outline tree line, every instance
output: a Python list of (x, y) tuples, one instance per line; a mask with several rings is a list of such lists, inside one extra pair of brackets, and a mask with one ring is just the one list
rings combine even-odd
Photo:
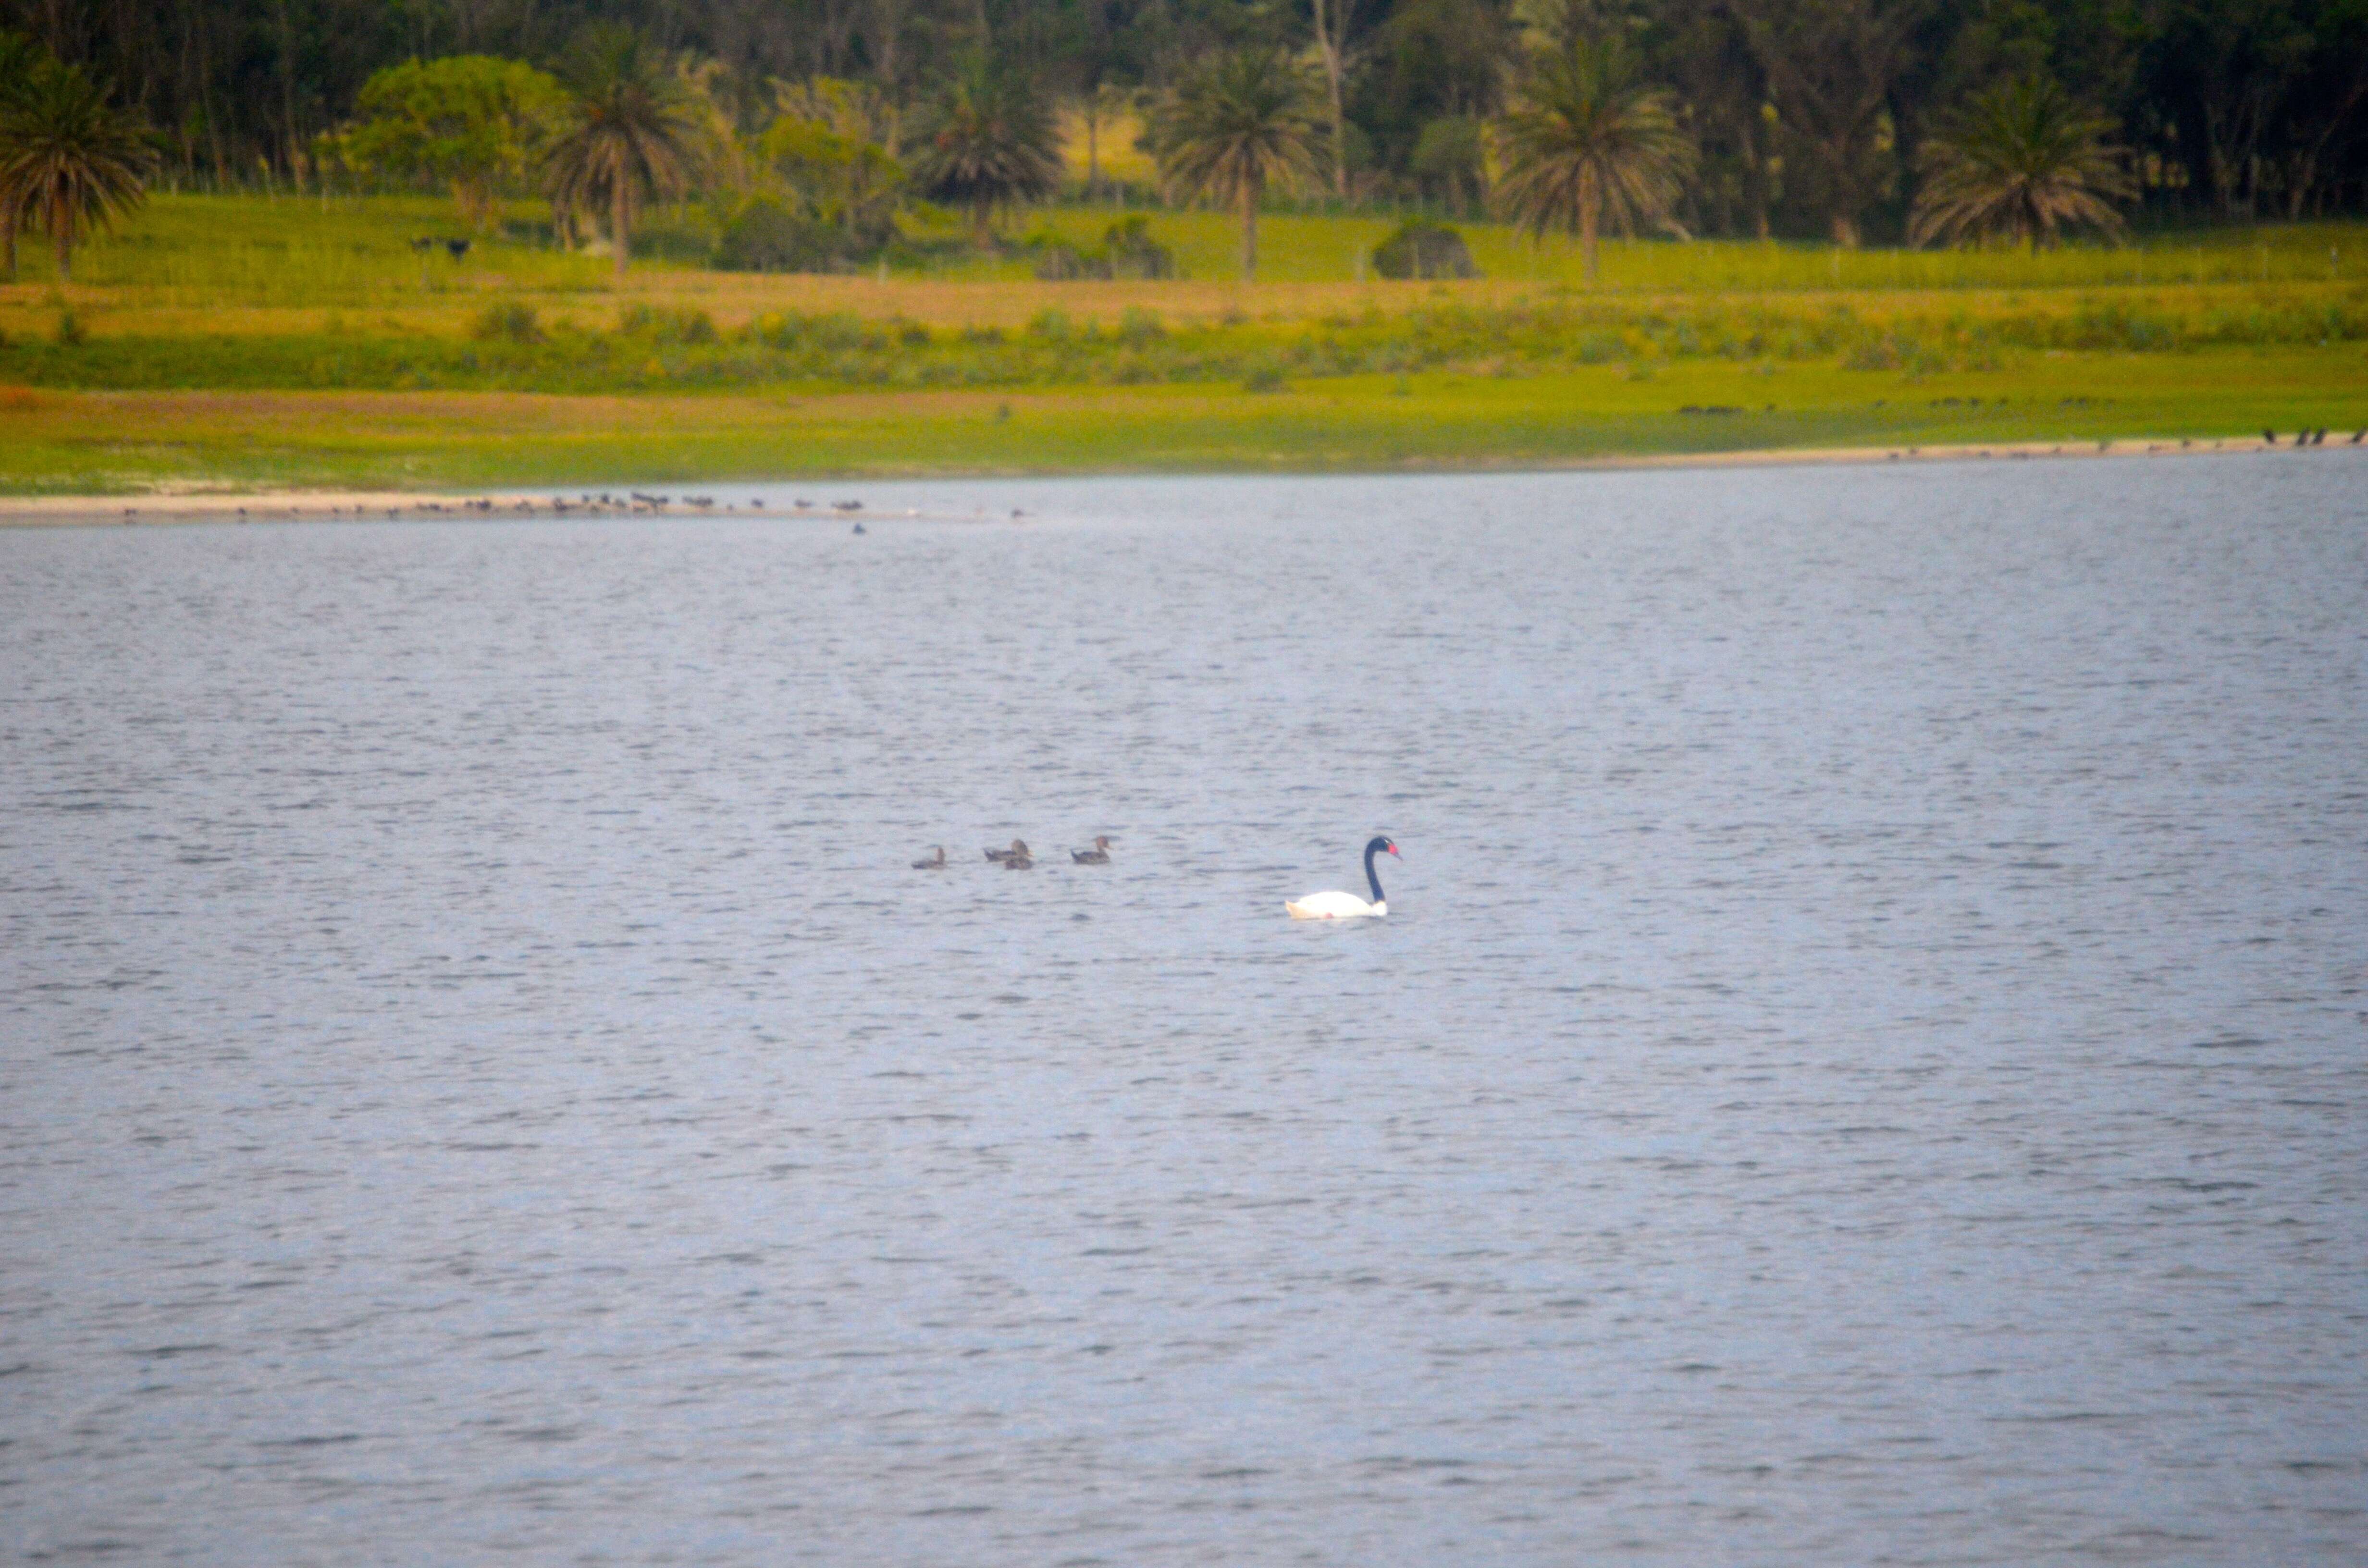
[[(625, 174), (578, 180), (562, 211), (605, 207), (604, 226), (631, 225), (618, 204), (712, 179), (717, 161), (827, 171), (843, 228), (877, 224), (885, 191), (931, 191), (985, 218), (998, 202), (1049, 194), (1060, 181), (1048, 129), (1065, 111), (1089, 140), (1124, 124), (1158, 153), (1166, 189), (1240, 208), (1247, 247), (1265, 190), (1278, 184), (1349, 202), (1409, 200), (1581, 230), (1655, 228), (1702, 235), (1824, 237), (1845, 244), (2005, 233), (2036, 238), (2078, 223), (2260, 221), (2368, 210), (2368, 0), (0, 0), (0, 24), (145, 125), (163, 177), (216, 185), (314, 181), (370, 165), (370, 130), (404, 89), (400, 74), (463, 59), (528, 74), (485, 89), (544, 127), (532, 170), (522, 134), (483, 192), (547, 187), (554, 125), (583, 109), (599, 49), (634, 39), (666, 136), (638, 142)], [(1245, 131), (1243, 102), (1262, 97), (1269, 127)]]

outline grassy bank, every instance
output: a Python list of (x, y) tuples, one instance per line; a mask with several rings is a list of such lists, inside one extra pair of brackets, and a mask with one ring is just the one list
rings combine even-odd
[(1762, 373), (1750, 367), (1708, 361), (1671, 366), (1642, 382), (1610, 366), (1515, 378), (1434, 372), (1339, 377), (1266, 393), (1193, 385), (747, 395), (557, 396), (489, 392), (0, 392), (0, 488), (17, 493), (119, 493), (191, 484), (425, 488), (781, 478), (803, 475), (1247, 470), (1304, 471), (1550, 464), (1622, 456), (1802, 448), (2092, 441), (2134, 434), (2206, 441), (2251, 430), (2341, 423), (2334, 442), (2368, 420), (2359, 366), (2309, 348), (2214, 349), (2177, 356), (2035, 358), (2006, 395), (1994, 374), (1956, 370), (1926, 377), (1911, 390), (1826, 365)]
[[(1197, 276), (1172, 281), (1053, 283), (1025, 277), (1025, 258), (923, 259), (885, 278), (750, 277), (653, 261), (615, 281), (603, 260), (537, 246), (528, 209), (458, 258), (412, 241), (459, 233), (439, 202), (161, 198), (85, 255), (71, 288), (32, 278), (0, 291), (0, 490), (26, 493), (195, 483), (460, 485), (968, 471), (1469, 466), (1782, 447), (2237, 436), (2263, 429), (2368, 425), (2368, 228), (2306, 226), (2126, 250), (1915, 254), (1710, 244), (1614, 246), (1602, 287), (1581, 287), (1569, 247), (1469, 225), (1486, 278), (1450, 284), (1354, 280), (1355, 254), (1386, 227), (1380, 220), (1276, 214), (1266, 227), (1270, 279), (1247, 287), (1221, 276), (1232, 231), (1218, 214), (1159, 214), (1153, 226)], [(1076, 208), (1030, 215), (1024, 225), (1089, 236), (1109, 212)]]
[(729, 324), (696, 305), (628, 304), (605, 322), (544, 314), (516, 297), (484, 303), (455, 332), (325, 321), (308, 332), (97, 331), (84, 314), (63, 309), (49, 335), (0, 341), (0, 382), (40, 387), (530, 391), (575, 394), (690, 389), (732, 393), (764, 388), (992, 388), (1233, 382), (1269, 391), (1285, 381), (1444, 370), (1520, 377), (1617, 362), (1637, 379), (1682, 361), (1717, 360), (1774, 369), (1830, 361), (1846, 369), (1921, 376), (1964, 369), (2020, 376), (2019, 358), (2035, 352), (2167, 354), (2209, 347), (2318, 347), (2342, 353), (2368, 344), (2368, 287), (2297, 284), (2276, 288), (2135, 290), (2038, 300), (2027, 294), (1962, 300), (1915, 294), (1612, 299), (1554, 295), (1501, 302), (1440, 297), (1303, 316), (1240, 312), (1172, 324), (1160, 311), (1133, 304), (1104, 322), (1048, 303), (1023, 325), (937, 325), (908, 316), (768, 310)]
[[(612, 286), (606, 258), (552, 249), (547, 208), (513, 202), (484, 233), (459, 223), (449, 202), (426, 197), (302, 199), (157, 194), (120, 229), (96, 238), (76, 255), (74, 290), (199, 308), (245, 305), (376, 307), (434, 295), (524, 290), (537, 294), (606, 293)], [(1607, 290), (1705, 291), (2094, 289), (2183, 284), (2368, 283), (2368, 224), (2312, 222), (2143, 236), (2125, 245), (2073, 244), (2032, 256), (2016, 250), (1846, 250), (1804, 242), (1605, 241), (1600, 288)], [(1152, 236), (1173, 251), (1186, 282), (1233, 284), (1239, 236), (1228, 213), (1071, 206), (1016, 213), (1006, 229), (1014, 237), (1042, 232), (1087, 244), (1121, 216), (1147, 216)], [(1359, 278), (1359, 260), (1395, 227), (1395, 218), (1282, 210), (1269, 211), (1260, 223), (1260, 282), (1268, 284), (1347, 283)], [(1577, 243), (1556, 234), (1537, 242), (1503, 223), (1456, 221), (1486, 282), (1524, 288), (1587, 285)], [(989, 257), (953, 244), (962, 222), (907, 221), (914, 243), (890, 253), (890, 281), (1031, 282), (1033, 258), (1019, 249)], [(713, 235), (713, 217), (689, 207), (647, 215), (632, 288), (678, 290)], [(55, 283), (45, 246), (26, 245), (17, 290), (43, 294)], [(412, 248), (416, 238), (471, 238), (465, 258)], [(729, 287), (730, 276), (708, 274), (709, 283)]]

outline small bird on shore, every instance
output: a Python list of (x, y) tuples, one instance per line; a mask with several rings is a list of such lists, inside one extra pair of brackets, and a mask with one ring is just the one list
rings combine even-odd
[(2272, 429), (2265, 428), (2262, 434), (2265, 443), (2271, 446), (2276, 446), (2278, 439), (2276, 432)]
[(934, 846), (933, 856), (911, 862), (913, 869), (929, 870), (945, 869), (949, 864), (943, 846)]
[(1015, 838), (1009, 847), (1005, 849), (987, 848), (983, 852), (988, 860), (997, 862), (1007, 862), (1016, 858), (1025, 859), (1030, 856), (1029, 847), (1022, 839)]
[(1109, 835), (1098, 835), (1091, 849), (1072, 850), (1072, 858), (1075, 863), (1086, 865), (1103, 865), (1111, 862), (1108, 848), (1112, 840)]

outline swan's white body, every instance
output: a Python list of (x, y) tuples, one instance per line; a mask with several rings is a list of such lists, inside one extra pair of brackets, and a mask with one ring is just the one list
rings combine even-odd
[(1285, 907), (1291, 916), (1299, 919), (1334, 919), (1387, 915), (1387, 901), (1370, 902), (1345, 892), (1328, 891), (1311, 894), (1296, 902), (1287, 902)]
[(1370, 902), (1345, 892), (1328, 891), (1315, 893), (1294, 902), (1286, 902), (1286, 911), (1293, 919), (1335, 919), (1383, 916), (1388, 913), (1385, 897), (1374, 868), (1374, 856), (1385, 852), (1397, 857), (1397, 848), (1386, 836), (1377, 835), (1368, 842), (1364, 851), (1364, 868), (1372, 898)]

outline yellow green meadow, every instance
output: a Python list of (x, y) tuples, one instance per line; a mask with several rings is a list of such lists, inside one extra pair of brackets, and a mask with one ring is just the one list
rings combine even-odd
[[(1161, 281), (1038, 281), (1028, 250), (984, 259), (925, 233), (886, 270), (842, 277), (741, 275), (705, 268), (697, 210), (652, 214), (652, 257), (616, 281), (605, 258), (550, 249), (523, 204), (490, 233), (471, 233), (433, 200), (161, 196), (78, 256), (74, 281), (60, 288), (29, 246), (19, 282), (0, 288), (0, 492), (129, 494), (165, 487), (492, 486), (855, 474), (1489, 467), (1738, 450), (2149, 438), (2205, 441), (2327, 426), (2332, 442), (2368, 424), (2368, 225), (2308, 224), (2042, 253), (1842, 251), (1819, 246), (1655, 241), (1607, 245), (1601, 281), (1585, 285), (1574, 246), (1483, 223), (1461, 224), (1483, 277), (1447, 283), (1360, 278), (1388, 219), (1274, 211), (1263, 220), (1260, 280), (1233, 278), (1234, 229), (1222, 213), (1155, 211), (1148, 222), (1184, 275)], [(1076, 205), (1017, 216), (1008, 233), (1087, 244), (1124, 213)]]

